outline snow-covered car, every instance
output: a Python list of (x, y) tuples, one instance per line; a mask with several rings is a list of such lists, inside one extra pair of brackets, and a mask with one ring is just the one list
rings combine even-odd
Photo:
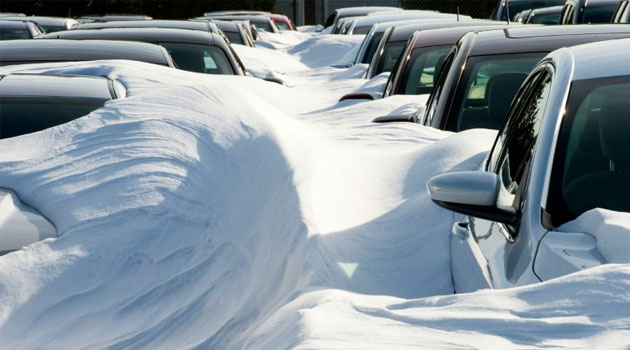
[(122, 98), (126, 96), (126, 90), (120, 82), (106, 78), (87, 76), (64, 75), (28, 74), (8, 74), (0, 77), (0, 139), (14, 137), (42, 130), (65, 123), (85, 115), (102, 106), (111, 99)]
[(432, 20), (448, 20), (453, 21), (464, 20), (471, 20), (470, 16), (442, 13), (434, 11), (414, 10), (405, 11), (394, 13), (374, 13), (368, 16), (356, 18), (350, 25), (346, 33), (348, 35), (364, 35), (368, 33), (374, 24), (384, 22), (407, 20), (415, 20), (419, 23)]
[(46, 33), (64, 30), (68, 30), (73, 28), (79, 23), (75, 19), (69, 18), (60, 17), (38, 16), (30, 16), (26, 17), (20, 16), (16, 16), (12, 17), (4, 17), (1, 19), (19, 20), (23, 21), (26, 20), (34, 22), (41, 26)]
[(85, 61), (109, 59), (120, 59), (133, 60), (176, 68), (172, 59), (164, 47), (147, 43), (104, 40), (84, 40), (80, 41), (70, 40), (48, 40), (30, 39), (28, 40), (14, 40), (0, 41), (0, 66), (35, 63), (81, 61)]
[(62, 31), (43, 35), (41, 39), (62, 39), (83, 40), (87, 39), (131, 41), (136, 41), (157, 44), (165, 47), (169, 54), (175, 62), (178, 68), (189, 71), (211, 74), (244, 75), (245, 69), (236, 54), (221, 35), (204, 31), (169, 28), (104, 28), (96, 30), (91, 29)]
[(610, 23), (612, 18), (619, 3), (619, 0), (566, 0), (559, 19), (559, 24), (578, 24), (601, 23)]
[(444, 28), (477, 25), (497, 24), (495, 21), (481, 20), (472, 20), (466, 19), (461, 21), (457, 21), (450, 19), (433, 19), (425, 21), (420, 21), (414, 24), (398, 25), (390, 27), (386, 30), (377, 47), (371, 61), (366, 74), (366, 78), (370, 79), (381, 73), (391, 71), (397, 62), (409, 40), (416, 31)]
[(40, 36), (44, 32), (42, 28), (34, 22), (22, 19), (18, 20), (6, 20), (5, 21), (3, 17), (0, 21), (0, 40), (31, 39)]
[(525, 79), (533, 67), (548, 53), (559, 48), (578, 45), (597, 41), (630, 37), (630, 27), (621, 25), (602, 25), (548, 26), (518, 27), (500, 30), (494, 30), (468, 33), (461, 38), (445, 59), (439, 76), (426, 107), (414, 116), (414, 120), (428, 126), (455, 132), (476, 128), (497, 129), (502, 125), (511, 102)]
[(245, 30), (243, 26), (239, 23), (228, 21), (214, 20), (209, 23), (213, 23), (221, 30), (231, 43), (254, 47), (253, 41), (254, 39), (250, 36), (249, 32)]
[(220, 15), (218, 16), (215, 15), (211, 16), (204, 16), (197, 19), (203, 19), (231, 21), (240, 21), (247, 20), (254, 26), (257, 31), (263, 31), (276, 34), (280, 32), (274, 21), (270, 17), (266, 15)]
[(599, 247), (624, 246), (627, 237), (620, 237), (624, 242), (611, 241), (581, 232), (559, 232), (558, 227), (597, 207), (620, 212), (629, 212), (630, 152), (628, 147), (630, 98), (630, 39), (606, 41), (557, 50), (548, 55), (530, 73), (512, 104), (507, 118), (481, 171), (454, 172), (435, 176), (426, 184), (432, 200), (440, 206), (466, 215), (466, 220), (454, 224), (451, 239), (451, 263), (456, 291), (464, 292), (487, 287), (501, 288), (538, 282), (609, 262), (614, 258)]

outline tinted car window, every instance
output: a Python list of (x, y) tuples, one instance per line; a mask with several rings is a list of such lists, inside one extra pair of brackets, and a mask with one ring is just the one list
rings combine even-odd
[(0, 100), (0, 138), (7, 138), (30, 133), (42, 130), (71, 121), (88, 114), (92, 111), (104, 105), (107, 100), (103, 99), (52, 98), (48, 99), (44, 98), (34, 98), (2, 97)]
[(258, 22), (252, 22), (252, 23), (256, 29), (256, 30), (260, 30), (269, 32), (273, 33), (274, 32), (272, 27), (270, 23), (266, 21), (264, 22), (260, 22), (256, 21)]
[(225, 54), (220, 48), (212, 46), (187, 44), (161, 43), (159, 44), (165, 47), (179, 68), (184, 70), (203, 73), (216, 74), (235, 74)]
[(432, 92), (429, 98), (423, 118), (422, 123), (425, 125), (431, 125), (436, 109), (439, 100), (449, 71), (455, 57), (457, 53), (457, 49), (451, 49), (447, 56), (441, 69), (436, 83)]
[(279, 30), (284, 31), (290, 30), (289, 25), (285, 23), (280, 21), (276, 21), (275, 23)]
[(370, 25), (368, 26), (361, 26), (357, 27), (353, 30), (353, 34), (358, 35), (363, 35), (367, 34), (370, 30), (372, 26)]
[(405, 46), (405, 42), (402, 41), (398, 42), (390, 42), (385, 45), (377, 66), (374, 75), (377, 75), (383, 72), (387, 72), (391, 71), (401, 54)]
[(528, 53), (526, 54), (499, 55), (471, 57), (466, 64), (466, 69), (458, 86), (447, 124), (447, 130), (454, 131), (460, 131), (475, 128), (481, 128), (498, 129), (504, 120), (509, 107), (520, 86), (539, 60), (544, 57), (545, 53)]
[(224, 32), (228, 39), (231, 43), (244, 45), (246, 43), (244, 43), (240, 34), (241, 33), (235, 32)]
[(31, 35), (28, 29), (29, 28), (0, 28), (0, 40), (26, 39), (30, 39)]
[(442, 64), (452, 45), (439, 46), (415, 49), (410, 58), (405, 72), (401, 81), (402, 93), (407, 95), (416, 94), (428, 94), (432, 92), (434, 84), (437, 79), (437, 75), (440, 71)]
[(533, 16), (529, 16), (530, 20), (528, 20), (528, 23), (535, 24), (541, 24), (545, 25), (558, 24), (560, 13), (555, 13), (557, 14), (540, 14)]
[[(499, 176), (500, 184), (500, 192), (498, 205), (504, 207), (512, 207), (515, 211), (519, 211), (522, 200), (522, 193), (525, 188), (525, 181), (528, 171), (529, 164), (537, 138), (544, 111), (548, 101), (551, 83), (551, 75), (545, 71), (541, 76), (537, 78), (532, 90), (522, 106), (506, 125), (499, 137), (504, 142), (500, 153), (497, 171)], [(516, 230), (512, 229), (512, 234), (516, 234)]]
[(551, 178), (550, 190), (547, 210), (551, 214), (553, 226), (556, 226), (575, 218), (584, 212), (594, 208), (601, 208), (626, 212), (630, 212), (630, 186), (630, 149), (628, 145), (628, 135), (630, 135), (630, 98), (630, 76), (598, 79), (573, 82), (568, 102), (558, 138)]
[(617, 6), (617, 4), (607, 4), (609, 5), (592, 6), (588, 6), (583, 8), (581, 19), (581, 23), (609, 23), (612, 17)]
[(379, 32), (374, 34), (370, 40), (366, 49), (366, 52), (361, 63), (365, 63), (369, 64), (370, 63), (372, 59), (380, 41), (384, 34), (384, 32)]

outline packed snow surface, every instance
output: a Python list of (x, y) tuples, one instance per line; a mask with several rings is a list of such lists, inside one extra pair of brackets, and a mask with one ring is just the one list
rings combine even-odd
[[(0, 74), (14, 71), (97, 75), (119, 79), (128, 89), (128, 97), (111, 101), (86, 117), (40, 132), (0, 141), (0, 186), (14, 189), (22, 200), (45, 214), (59, 230), (60, 238), (46, 240), (0, 257), (0, 349), (296, 349), (607, 348), (626, 348), (630, 342), (630, 268), (626, 265), (607, 265), (544, 283), (508, 290), (488, 290), (452, 296), (448, 234), (453, 222), (461, 217), (432, 204), (424, 186), (429, 177), (443, 172), (478, 169), (496, 134), (485, 129), (453, 134), (409, 123), (371, 124), (373, 118), (388, 114), (410, 113), (423, 106), (427, 96), (393, 96), (386, 99), (337, 101), (342, 95), (360, 90), (378, 94), (387, 76), (361, 79), (366, 67), (333, 68), (355, 54), (361, 39), (301, 32), (276, 35), (264, 33), (264, 44), (256, 48), (236, 47), (253, 77), (209, 76), (129, 61), (108, 61), (3, 67)], [(628, 218), (599, 211), (568, 225), (566, 229), (592, 230), (597, 239), (628, 234)], [(276, 76), (288, 82), (288, 87), (254, 78)], [(611, 222), (618, 226), (612, 231), (601, 228)]]

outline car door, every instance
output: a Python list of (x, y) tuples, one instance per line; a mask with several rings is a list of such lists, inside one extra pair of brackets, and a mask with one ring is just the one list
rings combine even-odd
[[(520, 217), (527, 214), (520, 211), (526, 199), (531, 160), (543, 114), (549, 96), (553, 72), (551, 66), (538, 69), (525, 81), (513, 103), (503, 126), (500, 131), (487, 163), (486, 170), (497, 173), (500, 181), (500, 193), (497, 200), (497, 207), (515, 213)], [(487, 266), (481, 266), (490, 286), (496, 288), (503, 288), (521, 284), (537, 282), (537, 277), (533, 274), (532, 263), (535, 247), (528, 233), (529, 228), (526, 220), (519, 220), (523, 224), (509, 225), (492, 221), (469, 217), (465, 225), (483, 258), (480, 262)]]

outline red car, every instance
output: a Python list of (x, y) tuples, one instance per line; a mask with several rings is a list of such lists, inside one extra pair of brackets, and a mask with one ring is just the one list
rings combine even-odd
[(293, 23), (287, 16), (279, 14), (269, 14), (271, 15), (267, 15), (276, 23), (276, 25), (280, 31), (284, 31), (289, 30), (293, 31), (296, 30), (296, 29)]

